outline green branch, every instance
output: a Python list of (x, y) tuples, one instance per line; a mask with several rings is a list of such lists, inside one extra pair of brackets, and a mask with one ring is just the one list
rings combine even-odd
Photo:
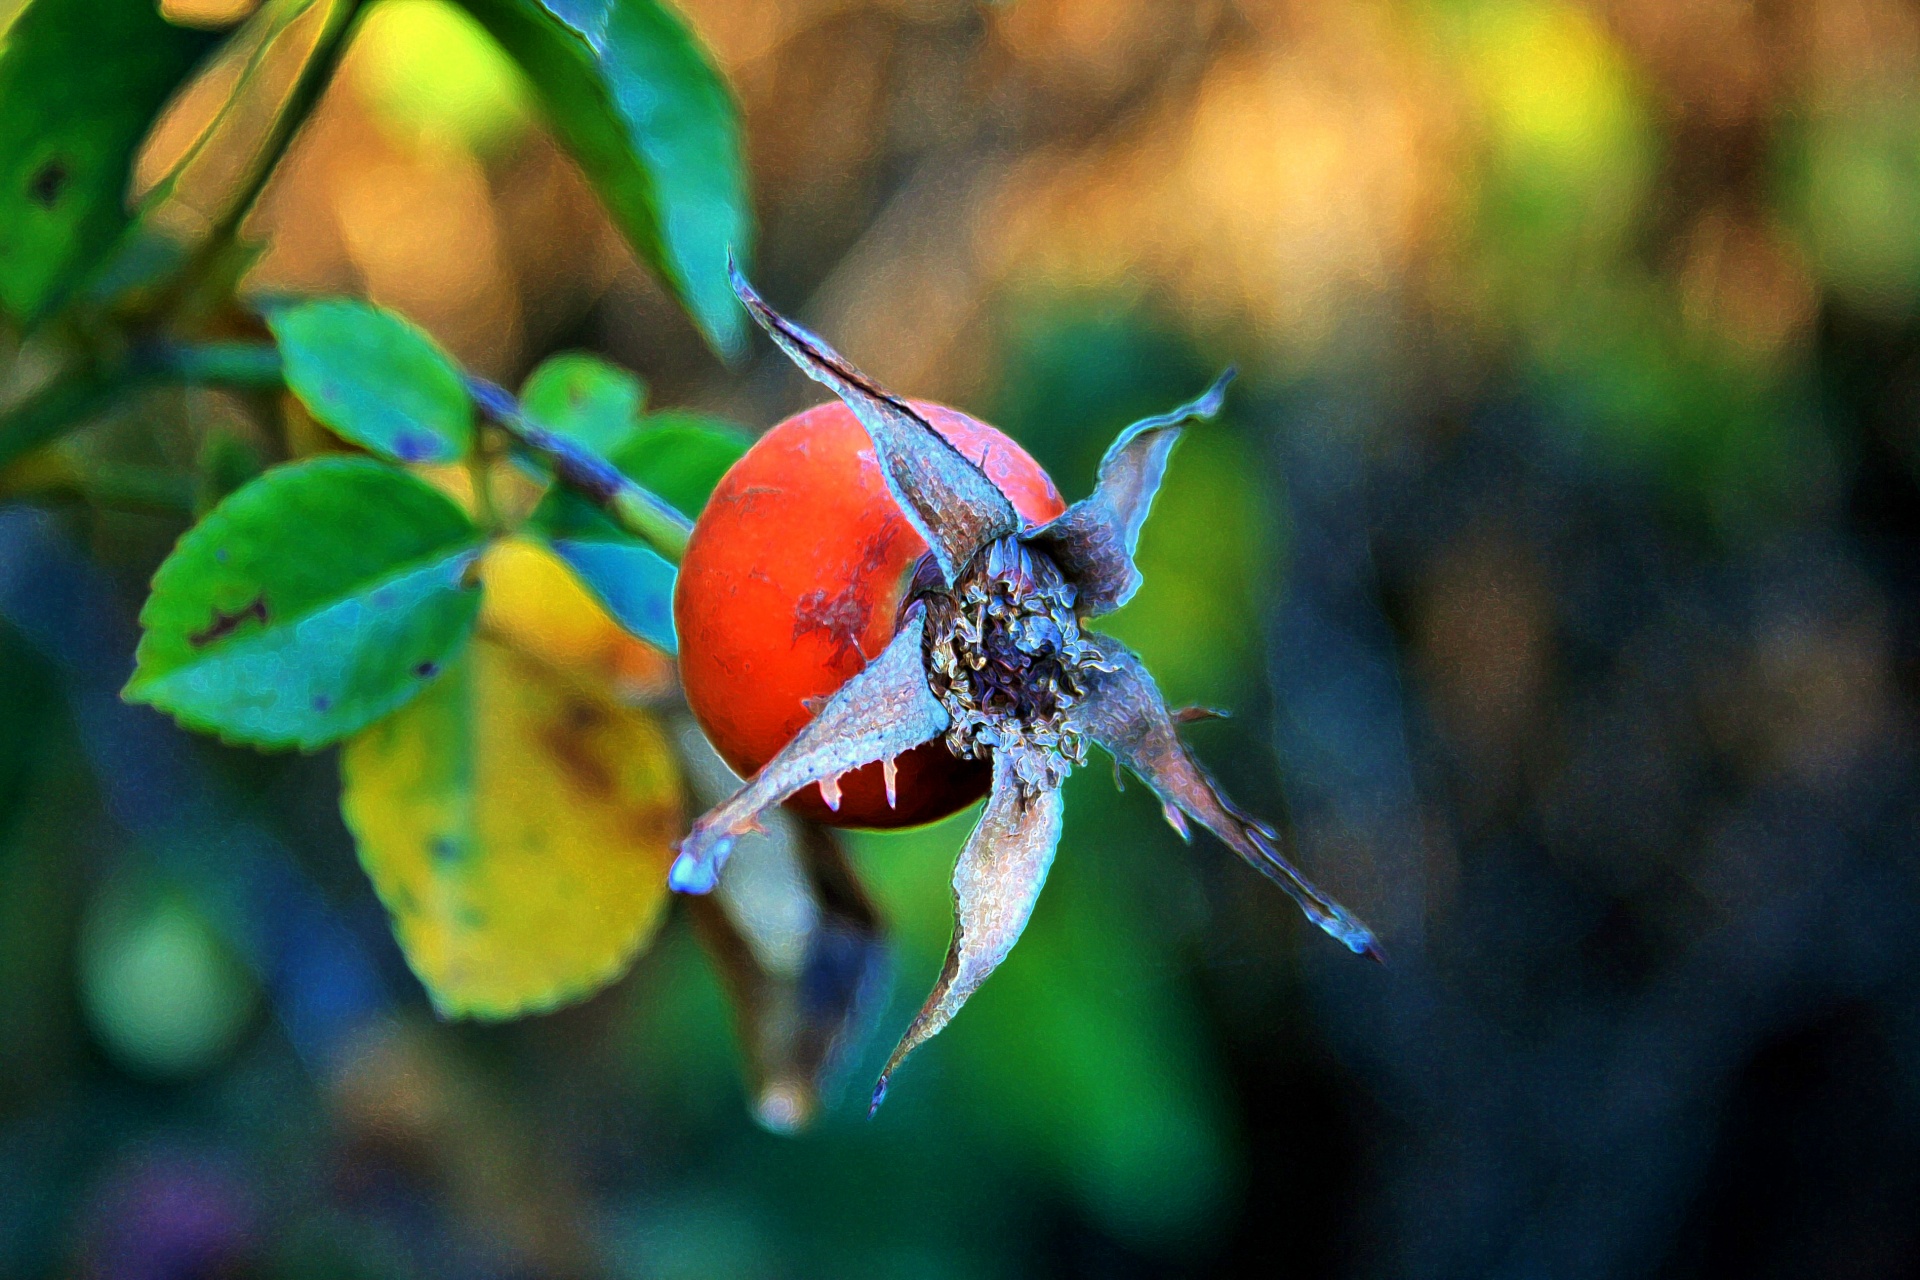
[(526, 419), (513, 396), (499, 386), (478, 377), (466, 377), (467, 390), (486, 417), (500, 427), (520, 450), (534, 455), (552, 468), (555, 478), (597, 505), (624, 531), (640, 539), (675, 565), (682, 559), (692, 527), (687, 517), (655, 494), (635, 483), (602, 457)]
[(0, 469), (53, 441), (144, 388), (157, 385), (201, 385), (253, 389), (278, 389), (281, 385), (279, 353), (269, 344), (246, 342), (183, 343), (157, 342), (135, 347), (125, 358), (110, 363), (79, 365), (57, 376), (0, 415)]
[(150, 380), (174, 384), (223, 386), (235, 389), (278, 390), (284, 386), (281, 357), (276, 347), (268, 343), (243, 341), (195, 343), (167, 342), (150, 344), (137, 350), (133, 359)]
[[(112, 369), (85, 368), (59, 378), (0, 417), (0, 469), (143, 387), (157, 385), (202, 385), (254, 390), (280, 389), (283, 385), (281, 353), (269, 343), (233, 341), (202, 343), (154, 342), (136, 348)], [(693, 525), (677, 508), (625, 476), (605, 458), (527, 419), (513, 396), (495, 383), (470, 375), (465, 378), (467, 390), (484, 415), (503, 430), (517, 449), (548, 465), (557, 480), (595, 504), (620, 527), (677, 565), (682, 557)]]
[(139, 380), (124, 368), (106, 369), (89, 365), (65, 371), (0, 415), (0, 471), (23, 456), (55, 440), (68, 429), (98, 414), (137, 386)]
[[(264, 134), (256, 144), (234, 190), (222, 204), (219, 217), (184, 258), (167, 283), (140, 313), (143, 318), (192, 310), (193, 296), (214, 278), (225, 300), (238, 280), (219, 278), (219, 265), (237, 243), (241, 229), (334, 78), (344, 54), (358, 28), (367, 0), (329, 0), (321, 28)], [(165, 201), (178, 177), (193, 165), (203, 149), (216, 144), (225, 112), (235, 107), (231, 100), (218, 118), (164, 182), (148, 197), (147, 210)], [(270, 60), (290, 25), (267, 35), (238, 80), (243, 94), (256, 73)], [(312, 10), (303, 10), (293, 21), (297, 22)]]

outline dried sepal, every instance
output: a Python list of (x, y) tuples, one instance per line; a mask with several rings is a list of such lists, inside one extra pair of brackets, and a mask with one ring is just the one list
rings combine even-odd
[(1353, 951), (1379, 961), (1384, 957), (1372, 932), (1353, 915), (1314, 886), (1280, 853), (1276, 832), (1230, 803), (1180, 739), (1173, 715), (1143, 663), (1115, 640), (1099, 637), (1105, 662), (1087, 675), (1087, 692), (1070, 713), (1077, 729), (1105, 749), (1156, 792), (1165, 805), (1169, 822), (1185, 836), (1182, 810), (1220, 838), (1248, 863), (1291, 895), (1310, 920)]
[(888, 979), (889, 955), (878, 913), (859, 885), (835, 834), (790, 813), (768, 814), (768, 834), (743, 838), (715, 892), (687, 900), (694, 931), (716, 966), (729, 997), (748, 1066), (756, 1119), (771, 1131), (792, 1133), (811, 1123), (850, 1049), (862, 1041)]
[(978, 550), (993, 539), (1018, 531), (1022, 522), (1009, 500), (978, 466), (942, 437), (918, 411), (859, 371), (813, 333), (771, 309), (730, 262), (733, 289), (750, 313), (805, 374), (830, 388), (858, 418), (871, 438), (883, 477), (900, 510), (930, 547), (945, 585), (949, 585)]
[(994, 754), (993, 784), (986, 806), (957, 861), (954, 874), (955, 927), (947, 958), (932, 992), (891, 1055), (873, 1091), (870, 1114), (883, 1102), (892, 1073), (912, 1051), (940, 1032), (1008, 954), (1023, 932), (1049, 871), (1061, 833), (1063, 808), (1060, 791), (1052, 788), (1029, 791), (1008, 751)]
[(928, 687), (923, 654), (925, 607), (916, 602), (883, 652), (824, 702), (815, 717), (740, 790), (697, 820), (678, 846), (679, 853), (668, 878), (672, 888), (686, 893), (706, 893), (713, 889), (735, 839), (760, 828), (758, 817), (807, 785), (819, 783), (830, 805), (837, 795), (836, 780), (844, 772), (875, 761), (889, 759), (946, 732), (951, 717)]
[(1102, 460), (1094, 492), (1027, 539), (1048, 552), (1078, 589), (1078, 609), (1083, 616), (1098, 616), (1117, 608), (1131, 598), (1143, 581), (1133, 558), (1140, 533), (1165, 472), (1167, 459), (1186, 422), (1196, 418), (1211, 418), (1218, 412), (1235, 371), (1229, 367), (1202, 395), (1170, 412), (1134, 423), (1118, 436)]

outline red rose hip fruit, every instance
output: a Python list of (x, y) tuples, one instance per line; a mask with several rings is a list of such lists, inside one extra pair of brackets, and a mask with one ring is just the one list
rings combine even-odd
[[(684, 690), (693, 713), (718, 751), (741, 775), (751, 777), (813, 718), (813, 710), (890, 642), (916, 564), (928, 549), (886, 487), (868, 433), (845, 405), (835, 400), (793, 416), (768, 431), (724, 476), (696, 523), (679, 572), (674, 604)], [(809, 786), (788, 802), (811, 818), (836, 825), (881, 828), (917, 825), (948, 815), (985, 794), (990, 773), (984, 761), (960, 760), (938, 738), (898, 757), (893, 802), (889, 804), (883, 765), (875, 762), (841, 776), (839, 810), (830, 810), (817, 786)], [(1029, 525), (1044, 524), (1066, 509), (1049, 477), (1019, 445), (992, 426), (942, 405), (912, 402), (940, 434), (984, 470)]]

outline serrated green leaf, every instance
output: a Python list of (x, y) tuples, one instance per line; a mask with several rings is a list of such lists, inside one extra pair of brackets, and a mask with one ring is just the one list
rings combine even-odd
[(217, 38), (208, 33), (171, 26), (146, 0), (32, 0), (5, 35), (0, 56), (0, 242), (0, 303), (23, 323), (32, 324), (54, 308), (128, 222), (124, 206), (133, 158), (155, 115)]
[[(676, 571), (669, 562), (622, 530), (577, 493), (557, 488), (546, 496), (529, 522), (624, 629), (671, 653), (677, 652), (670, 607)], [(621, 472), (691, 516), (697, 514), (727, 468), (745, 452), (749, 442), (744, 432), (719, 419), (675, 411), (652, 416), (610, 459)]]
[(423, 697), (349, 741), (342, 755), (342, 811), (403, 950), (442, 1015), (502, 1019), (583, 998), (623, 972), (659, 920), (668, 896), (665, 873), (681, 823), (680, 782), (665, 734), (646, 714), (565, 682), (552, 669), (482, 638)]
[(616, 224), (640, 256), (661, 275), (718, 350), (730, 354), (744, 345), (743, 318), (725, 277), (728, 251), (745, 261), (751, 234), (736, 110), (724, 82), (680, 19), (656, 0), (463, 0), (467, 7), (522, 65), (540, 94), (551, 125), (593, 183)]
[(391, 466), (366, 458), (327, 457), (278, 467), (237, 491), (184, 536), (157, 573), (141, 618), (143, 632), (126, 698), (161, 708), (188, 726), (256, 746), (314, 748), (350, 735), (413, 699), (461, 650), (473, 630), (481, 594), (466, 583), (467, 569), (480, 549), (481, 537), (465, 514), (429, 485)]
[(614, 452), (637, 431), (645, 394), (644, 384), (634, 375), (584, 352), (564, 352), (548, 358), (530, 374), (519, 393), (522, 412), (546, 428), (602, 456)]
[(342, 437), (395, 460), (409, 463), (454, 461), (464, 456), (473, 443), (473, 409), (456, 366), (426, 335), (400, 317), (356, 300), (330, 299), (300, 304), (271, 313), (267, 321), (284, 355), (286, 383), (316, 419)]

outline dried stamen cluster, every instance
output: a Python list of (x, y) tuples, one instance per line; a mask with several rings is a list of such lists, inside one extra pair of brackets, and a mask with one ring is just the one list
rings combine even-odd
[(1058, 786), (1073, 767), (1085, 762), (1085, 737), (1073, 728), (1066, 713), (1087, 692), (1086, 673), (1102, 667), (1099, 652), (1083, 637), (1074, 609), (1076, 593), (1049, 556), (1009, 537), (992, 542), (971, 564), (951, 594), (938, 590), (927, 593), (926, 661), (930, 687), (952, 717), (944, 741), (962, 759), (990, 758), (992, 752), (1010, 753), (1021, 785), (1029, 794)]

